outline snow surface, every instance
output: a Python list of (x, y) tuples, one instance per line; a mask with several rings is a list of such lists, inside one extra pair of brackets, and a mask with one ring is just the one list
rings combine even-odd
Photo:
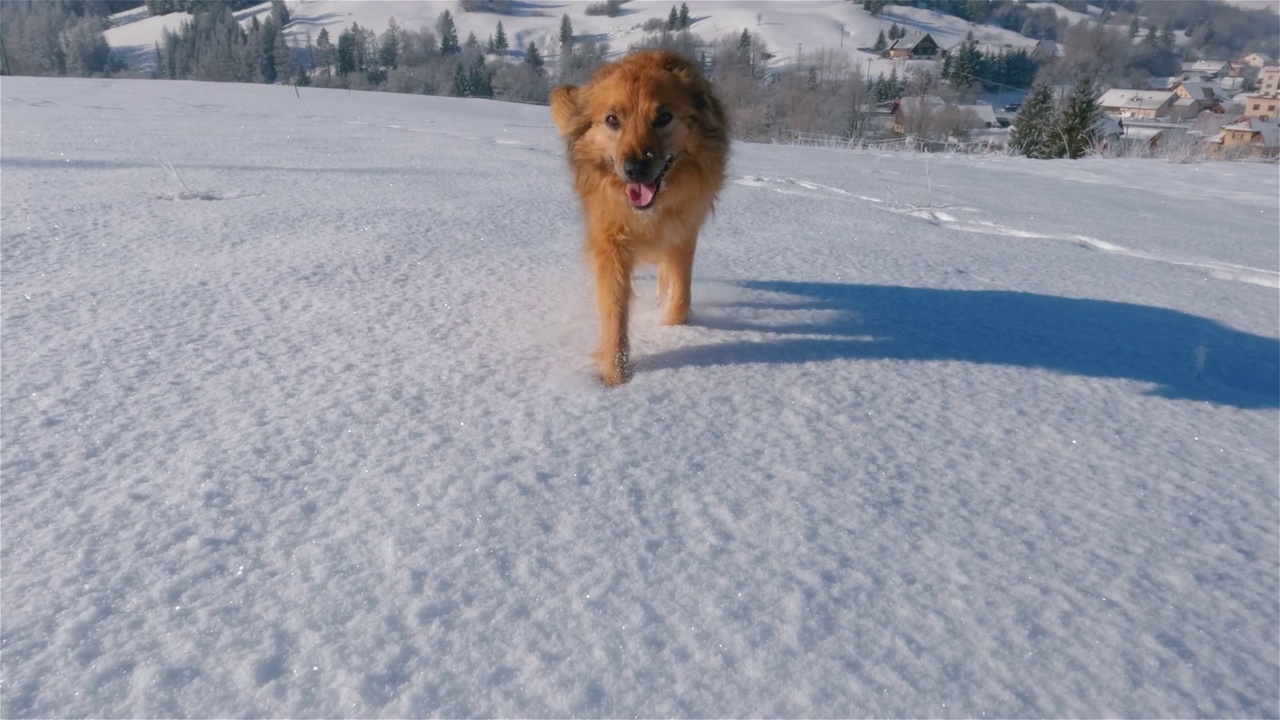
[(633, 320), (634, 381), (611, 391), (596, 384), (589, 357), (596, 326), (568, 174), (545, 108), (479, 101), (271, 86), (144, 81), (4, 78), (0, 156), (1, 713), (5, 716), (1007, 716), (1256, 717), (1280, 715), (1280, 609), (1278, 181), (1275, 165), (908, 155), (738, 144), (718, 213), (701, 238), (691, 326), (659, 327), (648, 271)]

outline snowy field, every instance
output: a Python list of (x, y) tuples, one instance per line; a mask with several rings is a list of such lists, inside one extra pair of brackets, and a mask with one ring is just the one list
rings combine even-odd
[(737, 144), (722, 201), (700, 244), (690, 327), (659, 327), (647, 270), (633, 322), (634, 381), (607, 391), (592, 376), (595, 319), (567, 171), (546, 108), (482, 101), (235, 84), (6, 78), (0, 91), (0, 402), (0, 571), (3, 717), (290, 716), (569, 716), (1274, 717), (1280, 714), (1280, 422), (1280, 186), (1275, 165), (927, 156)]

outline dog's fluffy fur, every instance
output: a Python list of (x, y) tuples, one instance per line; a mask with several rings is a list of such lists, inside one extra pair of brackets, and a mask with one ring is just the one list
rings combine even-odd
[(632, 274), (637, 262), (658, 264), (658, 301), (665, 303), (664, 325), (685, 324), (689, 312), (691, 275), (698, 234), (724, 181), (729, 147), (727, 119), (723, 107), (695, 64), (671, 52), (638, 52), (599, 69), (586, 85), (557, 87), (550, 96), (552, 118), (567, 146), (568, 157), (585, 218), (587, 259), (594, 277), (601, 332), (597, 354), (602, 382), (612, 387), (626, 382), (630, 376), (628, 329)]

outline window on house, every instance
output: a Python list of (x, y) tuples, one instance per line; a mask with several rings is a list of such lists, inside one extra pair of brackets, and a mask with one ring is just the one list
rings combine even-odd
[(1256, 110), (1260, 109), (1260, 105), (1259, 103), (1254, 103), (1253, 108), (1251, 109)]

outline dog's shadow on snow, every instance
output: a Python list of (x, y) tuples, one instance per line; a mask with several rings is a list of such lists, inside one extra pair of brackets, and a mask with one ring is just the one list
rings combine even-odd
[[(1068, 298), (1017, 292), (958, 290), (848, 284), (771, 281), (749, 281), (734, 284), (748, 292), (744, 300), (700, 305), (696, 297), (691, 325), (752, 335), (748, 338), (671, 350), (646, 357), (643, 366), (652, 369), (761, 363), (784, 364), (845, 359), (891, 359), (907, 361), (955, 361), (1043, 369), (1078, 376), (1133, 379), (1154, 384), (1151, 394), (1172, 399), (1197, 400), (1250, 409), (1280, 407), (1280, 340), (1239, 331), (1212, 320), (1173, 310), (1118, 302)], [(801, 318), (795, 322), (775, 324), (771, 321), (789, 316)]]

